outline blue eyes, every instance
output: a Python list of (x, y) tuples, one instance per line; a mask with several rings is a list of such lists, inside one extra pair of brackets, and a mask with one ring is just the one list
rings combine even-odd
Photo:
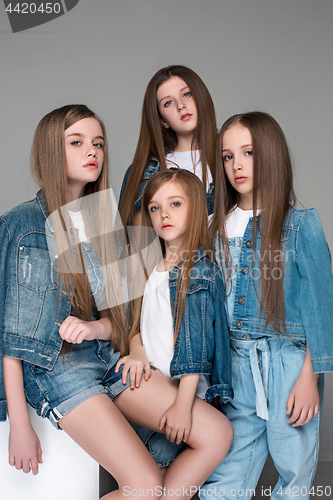
[[(149, 211), (154, 213), (155, 212), (159, 210), (161, 208), (158, 206), (153, 206), (149, 208)], [(177, 201), (171, 203), (171, 207), (177, 208), (177, 207), (181, 206), (181, 203)]]
[[(192, 96), (191, 92), (189, 90), (187, 93), (186, 91), (183, 95), (184, 98), (188, 98)], [(166, 102), (165, 102), (163, 106), (165, 107), (169, 107), (172, 103), (174, 101), (170, 100)]]
[[(75, 146), (79, 146), (82, 145), (82, 142), (78, 140), (77, 141), (73, 141), (72, 140), (71, 145)], [(104, 144), (100, 143), (93, 143), (93, 146), (99, 148), (103, 149), (104, 148)]]

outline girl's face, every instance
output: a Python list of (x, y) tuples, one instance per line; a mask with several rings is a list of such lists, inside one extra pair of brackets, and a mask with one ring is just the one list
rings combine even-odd
[(104, 139), (101, 126), (95, 118), (90, 117), (80, 120), (65, 130), (66, 170), (69, 190), (71, 199), (76, 199), (82, 196), (84, 188), (86, 184), (97, 180), (102, 170), (104, 157)]
[(193, 136), (197, 123), (197, 108), (189, 87), (184, 80), (176, 76), (172, 76), (159, 87), (157, 91), (157, 99), (158, 109), (162, 118), (161, 121), (162, 125), (166, 128), (171, 128), (176, 134), (178, 138), (181, 136)]
[(166, 248), (174, 247), (179, 248), (181, 247), (184, 235), (186, 230), (189, 199), (180, 185), (172, 179), (162, 185), (155, 193), (148, 206), (148, 209), (153, 227), (157, 234), (164, 240)]
[(248, 128), (240, 124), (234, 124), (227, 129), (223, 137), (223, 144), (222, 155), (225, 172), (229, 181), (232, 186), (238, 193), (238, 206), (245, 210), (253, 209), (253, 167), (252, 144), (252, 139), (251, 134)]

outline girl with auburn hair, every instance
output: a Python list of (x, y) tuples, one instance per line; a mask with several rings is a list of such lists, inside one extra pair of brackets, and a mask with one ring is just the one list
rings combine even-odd
[[(5, 420), (7, 407), (10, 424), (9, 463), (19, 469), (37, 474), (42, 458), (40, 442), (31, 425), (26, 400), (41, 417), (47, 417), (55, 427), (63, 430), (118, 480), (119, 489), (102, 498), (120, 498), (140, 489), (153, 499), (159, 498), (163, 491), (162, 475), (148, 451), (119, 410), (134, 422), (158, 430), (161, 417), (176, 399), (177, 390), (168, 378), (156, 373), (136, 391), (128, 390), (130, 377), (123, 377), (122, 366), (115, 368), (121, 355), (127, 352), (127, 326), (124, 318), (120, 279), (117, 262), (117, 250), (114, 234), (119, 232), (113, 224), (112, 209), (108, 175), (107, 141), (104, 126), (100, 119), (84, 105), (69, 105), (53, 111), (43, 118), (36, 129), (32, 150), (32, 170), (41, 189), (35, 199), (20, 205), (0, 217), (0, 234), (1, 248), (0, 271), (1, 281), (0, 292), (2, 333), (0, 347), (0, 420)], [(164, 478), (165, 498), (172, 496), (172, 490), (179, 489), (181, 497), (189, 497), (187, 487), (203, 482), (226, 454), (224, 447), (209, 457), (207, 451), (212, 445), (206, 432), (197, 437), (208, 420), (222, 440), (225, 426), (220, 414), (211, 415), (209, 406), (201, 402), (193, 407), (193, 429), (186, 458), (179, 456)], [(204, 461), (205, 465), (195, 481), (190, 472)]]
[(302, 491), (303, 498), (309, 498), (318, 458), (320, 405), (323, 389), (321, 373), (333, 371), (333, 284), (329, 250), (316, 209), (295, 209), (292, 167), (286, 139), (278, 123), (268, 114), (261, 112), (250, 112), (230, 117), (222, 126), (218, 142), (216, 184), (217, 200), (211, 226), (211, 245), (215, 246), (216, 258), (223, 271), (226, 285), (226, 299), (231, 339), (234, 400), (223, 409), (234, 426), (234, 440), (229, 455), (210, 477), (201, 494), (203, 499), (207, 488), (223, 489), (227, 498), (242, 498), (233, 491), (254, 491), (269, 452), (279, 473), (279, 479), (270, 497), (277, 500), (291, 491)]
[(126, 227), (140, 222), (141, 207), (143, 190), (149, 178), (157, 172), (174, 166), (194, 172), (202, 180), (207, 192), (207, 206), (209, 215), (214, 211), (215, 154), (217, 137), (217, 131), (214, 106), (209, 91), (198, 75), (192, 70), (184, 66), (174, 65), (160, 69), (151, 79), (146, 90), (143, 103), (140, 135), (133, 162), (127, 171), (124, 178), (119, 201), (121, 218)]
[[(130, 355), (120, 360), (117, 367), (124, 365), (123, 381), (129, 370), (133, 387), (139, 387), (143, 370), (147, 381), (151, 373), (150, 364), (164, 375), (172, 378), (177, 388), (177, 398), (165, 411), (159, 425), (159, 431), (138, 427), (138, 433), (160, 467), (170, 466), (166, 474), (177, 464), (173, 461), (183, 449), (182, 457), (192, 451), (186, 445), (191, 447), (193, 438), (208, 444), (201, 430), (195, 435), (197, 430), (194, 425), (196, 407), (209, 410), (212, 415), (207, 431), (211, 439), (216, 442), (216, 432), (210, 425), (216, 415), (222, 417), (223, 438), (222, 442), (223, 458), (228, 452), (232, 438), (232, 428), (228, 420), (214, 408), (201, 401), (196, 395), (211, 403), (214, 398), (217, 406), (231, 400), (233, 395), (231, 384), (231, 361), (228, 328), (224, 305), (225, 296), (221, 269), (205, 254), (208, 248), (208, 226), (205, 190), (203, 185), (196, 175), (185, 170), (170, 169), (157, 172), (148, 182), (143, 195), (142, 208), (142, 226), (151, 226), (160, 238), (163, 256), (162, 261), (154, 252), (151, 259), (146, 257), (148, 280), (146, 284), (143, 298), (137, 300), (133, 308), (130, 338)], [(201, 484), (203, 462), (191, 468), (195, 485)], [(206, 449), (207, 456), (213, 454), (214, 446)], [(165, 425), (166, 434), (160, 434)]]

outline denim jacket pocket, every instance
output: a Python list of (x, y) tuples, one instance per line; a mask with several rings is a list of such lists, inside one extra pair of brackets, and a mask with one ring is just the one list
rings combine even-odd
[(56, 282), (53, 276), (50, 257), (48, 252), (36, 248), (20, 246), (19, 251), (19, 285), (23, 286), (36, 292), (44, 292), (49, 290), (53, 290), (57, 288)]
[(195, 293), (196, 293), (200, 290), (207, 290), (209, 286), (209, 282), (207, 279), (197, 278), (191, 278), (188, 285), (186, 293), (188, 295)]

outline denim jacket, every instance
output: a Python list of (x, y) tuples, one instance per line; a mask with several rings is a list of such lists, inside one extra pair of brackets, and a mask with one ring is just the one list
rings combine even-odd
[[(296, 346), (305, 348), (306, 343), (309, 347), (314, 373), (333, 371), (333, 283), (330, 254), (321, 223), (317, 211), (313, 209), (300, 210), (291, 207), (285, 221), (282, 233), (282, 247), (284, 263), (284, 300), (286, 329)], [(243, 237), (240, 241), (240, 257), (237, 270), (233, 269), (235, 292), (235, 298), (232, 317), (230, 324), (233, 338), (241, 340), (276, 335), (276, 331), (269, 325), (263, 330), (265, 319), (263, 315), (259, 315), (259, 304), (255, 282), (258, 288), (258, 280), (253, 280), (252, 276), (258, 277), (259, 273), (260, 219), (259, 216), (255, 245), (255, 258), (252, 266), (252, 237), (253, 219), (250, 218)], [(272, 254), (272, 259), (280, 257)]]
[[(0, 420), (6, 420), (6, 405), (3, 381), (3, 355), (13, 356), (51, 371), (61, 351), (62, 340), (59, 334), (59, 326), (71, 313), (71, 302), (63, 289), (58, 294), (56, 263), (51, 257), (49, 241), (53, 239), (52, 228), (46, 220), (48, 216), (44, 203), (44, 194), (39, 190), (35, 199), (20, 205), (0, 217), (1, 267), (0, 305), (1, 315), (0, 368)], [(84, 256), (92, 291), (98, 294), (103, 290), (102, 269), (96, 269), (97, 257), (88, 241), (83, 247)], [(93, 271), (94, 279), (90, 276)], [(89, 258), (92, 262), (89, 267)]]
[[(211, 374), (212, 384), (206, 391), (205, 400), (210, 403), (216, 397), (221, 404), (230, 401), (233, 397), (233, 391), (231, 385), (231, 356), (228, 326), (224, 304), (225, 298), (224, 287), (221, 269), (206, 256), (205, 252), (202, 248), (198, 250), (196, 259), (192, 269), (187, 291), (184, 311), (170, 367), (170, 377), (186, 374)], [(169, 271), (169, 285), (171, 310), (174, 310), (177, 285), (177, 277), (181, 264)]]
[[(148, 163), (145, 170), (143, 177), (141, 181), (139, 191), (136, 197), (135, 206), (136, 210), (141, 208), (143, 191), (148, 181), (154, 174), (160, 170), (160, 166), (159, 162), (157, 158), (152, 158)], [(214, 211), (214, 184), (210, 183), (208, 191), (206, 195), (207, 199), (207, 203), (208, 215), (211, 215)], [(131, 165), (127, 170), (124, 177), (121, 189), (119, 201), (119, 206), (120, 206), (123, 196), (127, 182), (131, 167)]]

